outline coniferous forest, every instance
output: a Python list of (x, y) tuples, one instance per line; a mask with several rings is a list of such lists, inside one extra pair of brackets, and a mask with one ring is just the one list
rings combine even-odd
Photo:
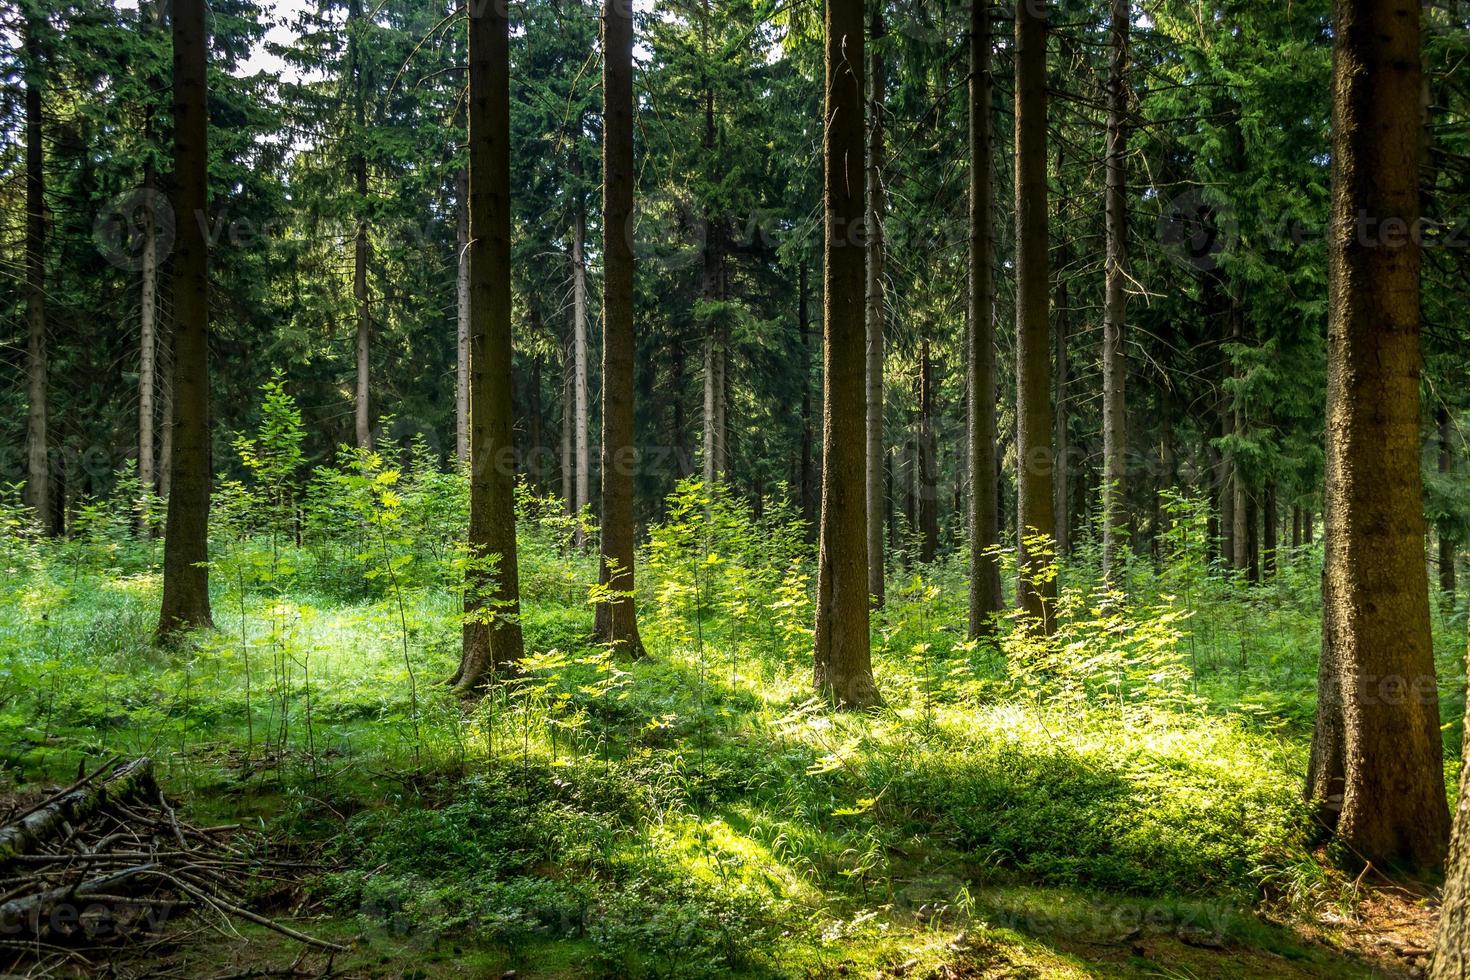
[(1470, 977), (1470, 779), (1462, 787), (1470, 536), (1470, 1), (1421, 0), (14, 0), (0, 10), (0, 973), (40, 977), (916, 977)]

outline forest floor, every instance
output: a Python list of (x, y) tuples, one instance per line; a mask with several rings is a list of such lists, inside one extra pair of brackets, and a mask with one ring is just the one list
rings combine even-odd
[[(312, 858), (319, 870), (256, 895), (257, 910), (349, 949), (330, 958), (261, 927), (189, 915), (143, 945), (93, 959), (113, 976), (608, 977), (1353, 977), (1418, 975), (1433, 932), (1433, 886), (1332, 871), (1298, 799), (1312, 716), (1316, 635), (1310, 558), (1268, 588), (1192, 583), (1186, 616), (1170, 594), (1125, 624), (1097, 625), (1098, 646), (1078, 626), (1053, 650), (1077, 662), (1113, 654), (1069, 681), (1045, 651), (1034, 651), (1035, 672), (1016, 670), (1026, 653), (965, 643), (960, 571), (941, 565), (899, 583), (875, 626), (875, 671), (888, 703), (879, 712), (831, 714), (809, 698), (801, 596), (766, 593), (767, 610), (793, 603), (792, 617), (749, 613), (707, 555), (686, 580), (666, 566), (645, 575), (647, 658), (629, 663), (588, 644), (590, 558), (533, 543), (522, 557), (527, 671), (477, 702), (457, 702), (440, 683), (455, 664), (458, 616), (452, 591), (331, 578), (327, 557), (298, 554), (290, 583), (230, 591), (220, 566), (214, 628), (164, 650), (151, 643), (160, 579), (90, 558), (33, 562), (11, 579), (0, 617), (0, 782), (10, 808), (109, 755), (152, 757), (181, 814), (201, 824), (240, 822)], [(1448, 760), (1458, 757), (1464, 612), (1437, 612)], [(85, 971), (43, 955), (41, 968)], [(37, 968), (22, 954), (9, 968)]]

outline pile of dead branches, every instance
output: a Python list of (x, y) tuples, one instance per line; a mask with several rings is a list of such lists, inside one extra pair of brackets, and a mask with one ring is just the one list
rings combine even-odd
[(90, 950), (134, 944), (159, 935), (166, 925), (190, 909), (219, 923), (240, 919), (273, 930), (309, 946), (336, 951), (342, 948), (300, 932), (246, 907), (249, 893), (264, 882), (297, 878), (303, 865), (263, 856), (240, 835), (238, 825), (199, 828), (181, 820), (157, 785), (149, 758), (119, 764), (113, 758), (72, 785), (14, 814), (0, 828), (0, 949), (13, 964), (40, 956), (58, 956), (84, 962)]

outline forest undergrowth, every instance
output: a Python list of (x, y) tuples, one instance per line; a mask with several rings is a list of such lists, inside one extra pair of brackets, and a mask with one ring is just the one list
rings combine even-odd
[[(899, 541), (885, 609), (874, 615), (874, 670), (886, 704), (872, 713), (834, 713), (810, 695), (813, 551), (797, 514), (689, 481), (668, 499), (640, 554), (639, 600), (647, 657), (632, 663), (590, 642), (596, 557), (576, 543), (595, 527), (523, 486), (520, 495), (522, 617), (528, 660), (477, 701), (458, 700), (443, 683), (459, 658), (467, 483), (418, 446), (343, 451), (339, 466), (317, 469), (299, 495), (299, 418), (278, 387), (268, 386), (262, 431), (236, 442), (242, 478), (218, 490), (212, 532), (214, 627), (163, 649), (153, 643), (160, 589), (159, 511), (125, 473), (113, 498), (85, 505), (70, 540), (39, 536), (17, 502), (4, 504), (0, 542), (0, 764), (10, 791), (57, 781), (108, 755), (152, 756), (165, 783), (194, 815), (249, 821), (322, 857), (302, 908), (355, 951), (336, 966), (352, 975), (452, 975), (467, 963), (534, 976), (1072, 975), (1233, 976), (1252, 956), (1261, 975), (1342, 976), (1375, 968), (1338, 950), (1332, 936), (1358, 916), (1365, 885), (1327, 870), (1299, 796), (1313, 718), (1319, 633), (1318, 550), (1283, 551), (1266, 583), (1250, 586), (1211, 565), (1204, 503), (1181, 495), (1164, 500), (1160, 554), (1132, 557), (1113, 595), (1100, 593), (1097, 546), (1087, 535), (1053, 568), (1061, 586), (1056, 637), (1037, 639), (1002, 621), (994, 644), (965, 639), (965, 573), (958, 557), (921, 566)], [(1458, 776), (1466, 610), (1442, 607), (1435, 613), (1449, 786)]]

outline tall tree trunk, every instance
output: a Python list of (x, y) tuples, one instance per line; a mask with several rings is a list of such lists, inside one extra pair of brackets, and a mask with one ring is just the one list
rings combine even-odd
[(684, 397), (686, 382), (686, 350), (681, 338), (672, 344), (671, 383), (670, 392), (672, 415), (670, 436), (675, 458), (674, 462), (676, 479), (683, 480), (691, 474), (692, 461), (686, 439), (687, 424)]
[(461, 665), (452, 681), (460, 691), (471, 691), (517, 663), (524, 653), (519, 611), (519, 582), (514, 499), (511, 257), (509, 23), (503, 4), (469, 4), (469, 66), (468, 131), (470, 195), (471, 450), (469, 552), (472, 562), (467, 572)]
[(1107, 138), (1105, 220), (1107, 234), (1102, 365), (1103, 379), (1103, 575), (1110, 588), (1119, 586), (1115, 570), (1119, 548), (1118, 531), (1129, 520), (1125, 510), (1127, 434), (1126, 425), (1126, 280), (1128, 264), (1127, 229), (1127, 132), (1130, 7), (1128, 0), (1111, 0), (1111, 56), (1108, 87), (1109, 108)]
[[(868, 591), (876, 608), (884, 605), (886, 561), (884, 551), (884, 377), (886, 303), (885, 288), (885, 242), (886, 200), (883, 170), (885, 163), (884, 109), (886, 93), (886, 73), (884, 59), (876, 43), (869, 50), (869, 100), (867, 164), (866, 265), (866, 475)], [(875, 7), (871, 20), (871, 39), (880, 43), (886, 32), (881, 5)]]
[(814, 688), (839, 706), (862, 707), (881, 701), (872, 675), (869, 627), (866, 508), (864, 250), (856, 246), (854, 236), (864, 224), (864, 0), (828, 0), (825, 13), (824, 150), (824, 402), (822, 498), (814, 650)]
[(938, 543), (938, 505), (936, 448), (933, 429), (933, 369), (929, 340), (925, 338), (920, 340), (919, 379), (918, 471), (919, 483), (918, 499), (920, 543), (920, 562), (930, 563), (936, 559)]
[(1021, 532), (1018, 589), (1022, 607), (1033, 627), (1047, 633), (1052, 631), (1056, 581), (1048, 572), (1048, 550), (1036, 547), (1032, 536), (1050, 536), (1055, 527), (1051, 483), (1055, 463), (1052, 425), (1049, 302), (1049, 226), (1046, 147), (1047, 129), (1046, 50), (1049, 12), (1042, 5), (1018, 2), (1015, 6), (1015, 140), (1016, 264), (1018, 526)]
[(815, 541), (816, 521), (815, 490), (815, 469), (812, 450), (813, 437), (813, 404), (810, 366), (812, 335), (808, 303), (809, 295), (809, 273), (807, 259), (800, 260), (798, 276), (798, 325), (801, 342), (802, 364), (802, 400), (801, 404), (802, 430), (800, 472), (800, 488), (801, 512), (809, 539)]
[[(1456, 593), (1456, 564), (1457, 542), (1452, 523), (1447, 519), (1442, 519), (1437, 530), (1440, 589), (1444, 596), (1452, 600)], [(1438, 409), (1437, 426), (1439, 443), (1438, 470), (1440, 474), (1447, 476), (1453, 473), (1455, 459), (1453, 439), (1453, 429), (1450, 414), (1446, 407), (1442, 406)]]
[(205, 0), (173, 0), (173, 96), (176, 239), (173, 260), (174, 299), (171, 474), (165, 546), (163, 597), (158, 633), (161, 639), (188, 628), (211, 624), (208, 582), (208, 521), (211, 487), (211, 463), (208, 352), (208, 244), (204, 231), (208, 210), (208, 161), (207, 40)]
[[(1058, 244), (1057, 273), (1054, 295), (1055, 346), (1054, 397), (1054, 440), (1056, 464), (1053, 473), (1053, 496), (1054, 536), (1058, 555), (1067, 555), (1071, 550), (1068, 506), (1069, 474), (1068, 390), (1070, 370), (1068, 344), (1070, 337), (1070, 301), (1067, 277), (1070, 273), (1070, 244), (1064, 239)], [(1057, 169), (1060, 180), (1065, 160), (1060, 146), (1057, 153)], [(1057, 211), (1058, 224), (1062, 222), (1064, 214), (1064, 200), (1059, 196)]]
[[(590, 504), (590, 458), (588, 308), (585, 248), (586, 232), (586, 208), (579, 195), (574, 207), (571, 250), (572, 298), (572, 332), (574, 421), (572, 430), (575, 455), (575, 494), (573, 510), (577, 514)], [(579, 177), (582, 169), (578, 159), (573, 156), (572, 172)]]
[(1321, 806), (1320, 817), (1351, 853), (1380, 867), (1434, 868), (1444, 861), (1450, 825), (1444, 790), (1440, 719), (1430, 627), (1420, 455), (1420, 248), (1413, 232), (1419, 217), (1418, 174), (1421, 64), (1419, 3), (1414, 0), (1334, 0), (1333, 195), (1329, 241), (1329, 305), (1326, 500), (1327, 551), (1323, 576), (1324, 636), (1319, 668), (1319, 700), (1306, 795)]
[[(160, 340), (160, 395), (159, 416), (161, 420), (158, 454), (159, 459), (158, 486), (158, 495), (167, 502), (171, 492), (172, 478), (174, 401), (173, 397), (174, 357), (174, 321), (171, 308), (163, 310)], [(166, 292), (161, 298), (167, 303), (169, 298)]]
[(463, 167), (458, 173), (456, 182), (458, 193), (457, 263), (456, 406), (456, 455), (461, 464), (469, 463), (471, 348), (469, 225), (469, 171)]
[(970, 542), (968, 632), (972, 638), (994, 635), (994, 618), (1001, 610), (1002, 600), (998, 559), (991, 551), (998, 543), (999, 510), (998, 457), (996, 446), (996, 353), (994, 309), (992, 215), (993, 208), (992, 59), (991, 3), (987, 0), (971, 0), (969, 106), (969, 315), (972, 336), (968, 364), (968, 453), (972, 482), (968, 518)]
[(634, 190), (633, 75), (633, 23), (631, 5), (622, 0), (606, 0), (604, 7), (604, 248), (602, 466), (602, 539), (600, 580), (612, 593), (612, 599), (597, 606), (595, 631), (600, 641), (611, 644), (631, 656), (642, 656), (643, 648), (636, 621), (634, 566), (633, 471), (636, 460), (634, 441), (634, 301), (635, 269), (631, 243), (625, 233), (632, 219)]
[(28, 385), (26, 500), (40, 522), (53, 534), (60, 530), (53, 518), (48, 439), (48, 363), (45, 304), (45, 264), (46, 230), (42, 98), (43, 76), (39, 15), (29, 10), (25, 21), (26, 151), (26, 308), (28, 339), (27, 371)]
[[(545, 471), (543, 435), (542, 384), (542, 359), (539, 351), (534, 349), (529, 352), (530, 363), (526, 395), (527, 429), (527, 449), (524, 466), (528, 481), (539, 495), (544, 491)], [(529, 322), (531, 336), (540, 337), (542, 330), (542, 323), (539, 306), (533, 301), (530, 305)]]
[(1266, 577), (1274, 577), (1277, 571), (1279, 543), (1277, 490), (1274, 481), (1266, 484), (1262, 505), (1264, 520), (1263, 564)]
[[(138, 480), (144, 491), (150, 493), (156, 490), (155, 449), (154, 440), (156, 423), (155, 412), (157, 338), (156, 334), (157, 306), (156, 296), (158, 260), (154, 208), (156, 181), (152, 159), (145, 164), (143, 187), (148, 204), (143, 208), (140, 301), (140, 323), (139, 338), (140, 350), (138, 432)], [(151, 145), (152, 116), (151, 110), (144, 130)]]
[(354, 270), (353, 291), (356, 308), (356, 333), (355, 434), (357, 447), (366, 449), (372, 447), (372, 427), (369, 399), (369, 362), (371, 325), (367, 277), (369, 258), (368, 221), (366, 205), (368, 187), (366, 159), (362, 149), (366, 122), (365, 96), (360, 47), (361, 22), (363, 14), (360, 0), (350, 0), (348, 29), (349, 65), (353, 89), (355, 129), (350, 163), (358, 205), (354, 250)]
[(567, 514), (574, 514), (576, 510), (574, 485), (575, 467), (572, 432), (574, 425), (573, 414), (573, 372), (569, 338), (566, 338), (562, 351), (561, 448), (561, 492)]

